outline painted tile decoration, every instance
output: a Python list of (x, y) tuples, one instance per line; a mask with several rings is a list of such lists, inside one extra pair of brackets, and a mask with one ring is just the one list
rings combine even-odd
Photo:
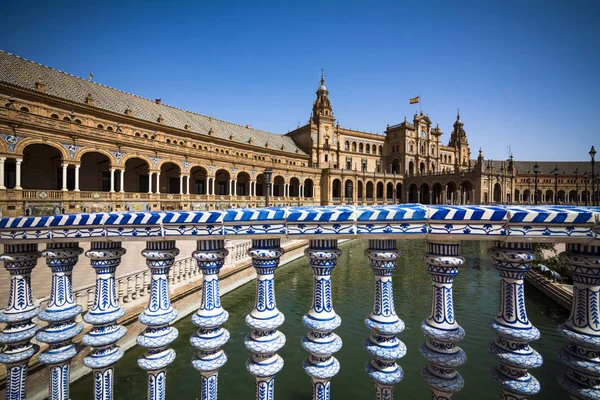
[(351, 237), (359, 235), (375, 235), (380, 238), (387, 235), (454, 235), (453, 239), (460, 240), (490, 237), (490, 239), (528, 237), (544, 240), (556, 237), (578, 240), (600, 240), (600, 207), (548, 206), (529, 207), (525, 206), (458, 206), (407, 204), (356, 207), (350, 206), (283, 207), (203, 211), (132, 212), (89, 213), (27, 217), (8, 217), (0, 219), (0, 242), (10, 243), (66, 241), (83, 241), (101, 238), (124, 240), (135, 240), (139, 238), (185, 238), (213, 236), (258, 237), (310, 236)]
[(405, 205), (396, 205), (378, 206), (358, 207), (356, 211), (357, 215), (356, 229), (358, 235), (367, 234), (421, 234), (423, 235), (427, 233), (427, 207), (417, 204), (407, 204)]

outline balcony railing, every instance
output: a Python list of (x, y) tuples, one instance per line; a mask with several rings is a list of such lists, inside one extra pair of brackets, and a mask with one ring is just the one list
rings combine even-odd
[[(176, 354), (168, 347), (178, 334), (171, 323), (177, 317), (169, 299), (169, 286), (195, 275), (202, 278), (202, 301), (192, 320), (199, 328), (189, 342), (198, 351), (191, 364), (200, 372), (203, 399), (216, 399), (218, 371), (227, 361), (221, 348), (230, 336), (222, 326), (229, 316), (220, 303), (218, 274), (228, 257), (232, 263), (248, 253), (256, 271), (256, 304), (246, 320), (251, 332), (244, 344), (252, 354), (246, 366), (257, 382), (257, 399), (273, 399), (273, 381), (284, 364), (277, 352), (286, 341), (278, 329), (285, 319), (275, 305), (274, 278), (282, 251), (282, 240), (306, 239), (310, 241), (305, 253), (315, 276), (312, 306), (303, 320), (308, 330), (301, 343), (308, 356), (303, 367), (312, 380), (315, 399), (330, 399), (330, 381), (341, 367), (334, 355), (343, 345), (334, 331), (342, 324), (333, 307), (331, 274), (341, 253), (337, 246), (339, 239), (370, 240), (366, 253), (375, 276), (373, 312), (365, 320), (372, 333), (363, 345), (373, 360), (367, 366), (367, 374), (374, 383), (376, 398), (392, 399), (394, 387), (404, 376), (396, 361), (406, 353), (406, 346), (396, 337), (405, 327), (395, 311), (391, 277), (400, 256), (396, 239), (427, 239), (427, 250), (423, 256), (432, 280), (431, 314), (425, 317), (420, 329), (429, 337), (419, 348), (428, 366), (421, 372), (435, 399), (449, 399), (465, 385), (458, 371), (466, 361), (466, 354), (457, 344), (466, 334), (455, 319), (452, 285), (464, 261), (459, 252), (462, 239), (494, 242), (490, 254), (500, 274), (501, 309), (489, 325), (498, 337), (487, 349), (499, 365), (490, 373), (505, 398), (520, 399), (539, 393), (540, 384), (528, 371), (542, 365), (541, 356), (528, 345), (540, 336), (526, 315), (523, 279), (533, 260), (532, 242), (567, 243), (562, 256), (574, 281), (572, 314), (558, 330), (568, 342), (558, 353), (566, 372), (558, 378), (561, 385), (574, 399), (599, 399), (600, 363), (597, 356), (600, 346), (600, 208), (566, 207), (446, 206), (397, 205), (373, 207), (331, 207), (244, 209), (200, 211), (76, 214), (36, 217), (5, 218), (0, 220), (0, 241), (5, 247), (0, 259), (11, 276), (9, 302), (0, 319), (5, 324), (0, 335), (0, 342), (4, 344), (0, 359), (7, 367), (7, 399), (25, 398), (28, 363), (39, 351), (32, 338), (48, 345), (37, 357), (50, 368), (50, 399), (68, 399), (70, 362), (83, 345), (92, 349), (83, 363), (94, 371), (94, 399), (113, 398), (114, 365), (124, 354), (116, 342), (126, 334), (118, 320), (126, 313), (119, 303), (146, 296), (149, 304), (138, 320), (147, 326), (136, 342), (148, 350), (137, 362), (148, 374), (148, 399), (165, 399), (166, 369)], [(115, 279), (115, 272), (124, 253), (123, 241), (146, 241), (143, 253), (149, 272), (140, 271)], [(52, 291), (42, 310), (34, 304), (31, 286), (31, 273), (41, 256), (52, 270)], [(96, 285), (73, 292), (70, 274), (82, 251), (78, 242), (91, 241), (91, 248), (86, 253), (96, 274)], [(175, 240), (195, 240), (198, 248), (186, 260), (174, 261), (179, 252)], [(92, 326), (77, 345), (73, 341), (84, 329), (76, 320), (84, 308), (88, 309), (82, 319)], [(226, 248), (225, 239), (247, 240), (239, 249)]]

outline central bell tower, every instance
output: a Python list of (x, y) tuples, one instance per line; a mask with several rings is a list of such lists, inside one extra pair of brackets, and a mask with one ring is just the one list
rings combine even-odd
[(322, 70), (320, 85), (316, 92), (317, 97), (313, 104), (313, 108), (311, 117), (312, 137), (312, 162), (322, 168), (337, 167), (339, 164), (336, 156), (338, 139), (334, 130), (335, 117), (332, 110), (331, 103), (328, 97), (329, 92), (325, 84), (324, 74)]

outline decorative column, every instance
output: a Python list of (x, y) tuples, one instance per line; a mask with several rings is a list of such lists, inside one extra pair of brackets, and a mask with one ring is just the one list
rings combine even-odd
[(224, 240), (199, 240), (197, 244), (197, 249), (192, 256), (197, 259), (197, 264), (202, 273), (202, 298), (200, 307), (192, 318), (192, 322), (199, 328), (192, 336), (190, 340), (192, 346), (198, 351), (192, 360), (192, 366), (201, 372), (201, 400), (217, 400), (218, 378), (218, 369), (226, 363), (227, 357), (221, 348), (230, 338), (229, 332), (220, 326), (228, 320), (228, 312), (221, 307), (218, 274), (224, 263), (225, 258), (229, 252), (225, 248)]
[(396, 359), (401, 358), (406, 354), (407, 349), (403, 342), (397, 339), (395, 335), (402, 332), (405, 327), (404, 322), (398, 318), (395, 311), (392, 282), (392, 274), (395, 269), (401, 253), (396, 246), (396, 240), (369, 240), (369, 248), (365, 250), (365, 254), (369, 259), (375, 278), (375, 289), (373, 310), (365, 322), (366, 326), (372, 330), (372, 334), (362, 343), (365, 349), (374, 359), (366, 364), (366, 372), (375, 385), (375, 399), (393, 399), (394, 387), (397, 383), (401, 382), (404, 376), (403, 369), (396, 364)]
[(153, 172), (149, 172), (148, 179), (148, 194), (151, 194), (152, 192), (152, 184)]
[(121, 169), (120, 172), (120, 189), (120, 193), (124, 193), (124, 177), (125, 169)]
[(38, 340), (50, 346), (38, 357), (40, 361), (48, 365), (50, 371), (49, 394), (49, 400), (60, 400), (69, 399), (70, 367), (71, 360), (78, 352), (76, 345), (71, 340), (82, 332), (83, 328), (82, 324), (75, 322), (75, 318), (81, 314), (82, 307), (76, 304), (73, 298), (72, 287), (72, 268), (77, 264), (79, 255), (84, 251), (75, 241), (74, 243), (49, 243), (46, 249), (41, 254), (46, 258), (46, 262), (52, 273), (52, 286), (48, 306), (39, 314), (39, 319), (49, 324), (35, 336)]
[(158, 194), (160, 194), (160, 172), (156, 172), (156, 189), (155, 193)]
[(461, 390), (464, 385), (463, 377), (454, 369), (466, 363), (466, 353), (454, 343), (463, 339), (465, 335), (463, 328), (459, 326), (454, 317), (452, 286), (459, 267), (464, 263), (464, 259), (459, 256), (459, 243), (443, 243), (427, 242), (428, 252), (422, 257), (428, 266), (428, 271), (432, 278), (432, 299), (431, 314), (421, 325), (421, 329), (429, 338), (426, 342), (420, 345), (419, 349), (422, 355), (428, 360), (429, 364), (422, 370), (421, 374), (426, 383), (430, 386), (433, 400), (452, 400), (455, 392)]
[(567, 371), (558, 377), (559, 384), (571, 395), (571, 399), (600, 399), (600, 359), (598, 355), (600, 351), (600, 318), (598, 313), (600, 309), (600, 246), (589, 246), (578, 244), (566, 244), (566, 252), (561, 253), (561, 258), (566, 264), (573, 282), (573, 301), (571, 314), (567, 322), (559, 327), (559, 334), (568, 340), (566, 346), (558, 351), (557, 355), (560, 361), (567, 366)]
[(116, 169), (112, 168), (110, 170), (110, 193), (114, 193), (115, 191), (115, 184), (114, 186), (115, 180), (115, 170)]
[(94, 400), (108, 400), (113, 399), (114, 365), (124, 354), (123, 350), (116, 346), (116, 342), (126, 335), (126, 328), (117, 324), (117, 320), (126, 314), (125, 310), (119, 306), (116, 294), (115, 271), (121, 261), (121, 257), (127, 250), (121, 247), (121, 242), (91, 242), (91, 248), (85, 253), (96, 273), (96, 281), (94, 302), (91, 308), (84, 316), (84, 321), (92, 325), (92, 329), (82, 338), (82, 343), (92, 348), (88, 356), (84, 358), (84, 364), (93, 370), (94, 382)]
[(67, 191), (67, 174), (68, 164), (62, 164), (62, 191)]
[(5, 174), (4, 169), (6, 157), (0, 157), (0, 189), (6, 189), (5, 184)]
[(330, 400), (330, 379), (338, 373), (340, 366), (338, 360), (331, 355), (342, 348), (342, 339), (332, 331), (341, 325), (341, 319), (333, 309), (331, 293), (331, 275), (341, 252), (337, 247), (337, 240), (326, 240), (310, 240), (309, 246), (305, 251), (314, 275), (312, 304), (309, 311), (303, 318), (304, 325), (309, 328), (309, 332), (301, 340), (302, 347), (311, 354), (303, 361), (303, 369), (312, 378), (313, 386), (313, 400)]
[(183, 174), (180, 174), (180, 193), (178, 194), (182, 195), (184, 194), (184, 190), (183, 183), (184, 178)]
[(525, 306), (525, 300), (524, 277), (529, 270), (534, 257), (531, 243), (514, 243), (496, 242), (495, 246), (489, 250), (495, 267), (500, 272), (501, 284), (500, 291), (501, 295), (499, 311), (494, 319), (489, 323), (491, 329), (498, 335), (497, 339), (489, 343), (488, 352), (501, 364), (490, 371), (490, 376), (500, 386), (502, 399), (520, 400), (525, 399), (539, 392), (541, 388), (536, 378), (529, 374), (528, 369), (541, 366), (543, 360), (539, 353), (534, 350), (529, 346), (528, 342), (539, 339), (540, 333), (531, 323), (528, 318)]
[(186, 194), (189, 195), (190, 193), (190, 181), (191, 177), (192, 176), (188, 175), (185, 177), (187, 178), (186, 181)]
[(214, 195), (215, 195), (215, 179), (213, 176), (211, 179), (211, 194)]
[(286, 338), (277, 328), (283, 324), (285, 319), (283, 314), (277, 309), (274, 284), (274, 273), (279, 264), (281, 256), (284, 252), (280, 245), (280, 239), (262, 239), (252, 241), (252, 247), (248, 251), (257, 274), (256, 283), (256, 293), (254, 309), (246, 317), (246, 323), (252, 330), (250, 334), (245, 337), (244, 342), (246, 347), (253, 355), (246, 361), (246, 368), (256, 379), (256, 400), (274, 400), (274, 377), (283, 367), (284, 361), (276, 352), (285, 345)]
[(237, 180), (233, 180), (232, 187), (233, 185), (233, 195), (236, 196), (237, 196)]
[(16, 167), (15, 188), (13, 189), (20, 190), (22, 189), (21, 184), (21, 164), (23, 160), (21, 159), (15, 159)]
[(205, 180), (205, 193), (206, 195), (210, 195), (210, 186), (209, 188), (210, 179), (208, 176)]
[(26, 398), (26, 391), (28, 367), (29, 360), (39, 351), (39, 347), (29, 341), (34, 337), (39, 328), (32, 320), (40, 313), (40, 308), (34, 305), (31, 289), (31, 271), (36, 266), (40, 253), (36, 244), (18, 244), (14, 245), (4, 244), (5, 253), (0, 256), (0, 261), (4, 261), (4, 268), (10, 273), (10, 287), (8, 305), (0, 314), (0, 322), (6, 324), (0, 333), (0, 343), (5, 346), (0, 355), (0, 362), (6, 365), (7, 372), (6, 385), (6, 400), (20, 400)]
[(74, 183), (74, 191), (80, 191), (79, 179), (80, 165), (75, 165), (75, 174), (74, 178), (75, 182)]
[(148, 373), (148, 389), (147, 396), (148, 400), (166, 400), (166, 367), (174, 361), (176, 355), (174, 350), (166, 347), (178, 337), (178, 330), (169, 324), (177, 318), (177, 312), (171, 305), (169, 297), (169, 290), (168, 277), (169, 271), (179, 251), (175, 246), (175, 240), (146, 242), (146, 248), (141, 252), (151, 273), (151, 289), (147, 308), (138, 317), (139, 321), (148, 327), (137, 336), (137, 344), (147, 349), (145, 353), (138, 358), (138, 365)]

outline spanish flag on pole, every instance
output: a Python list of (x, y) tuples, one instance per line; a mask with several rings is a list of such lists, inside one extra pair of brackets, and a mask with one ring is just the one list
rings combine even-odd
[(420, 96), (416, 96), (418, 97), (410, 98), (409, 103), (410, 104), (416, 104), (420, 102)]

